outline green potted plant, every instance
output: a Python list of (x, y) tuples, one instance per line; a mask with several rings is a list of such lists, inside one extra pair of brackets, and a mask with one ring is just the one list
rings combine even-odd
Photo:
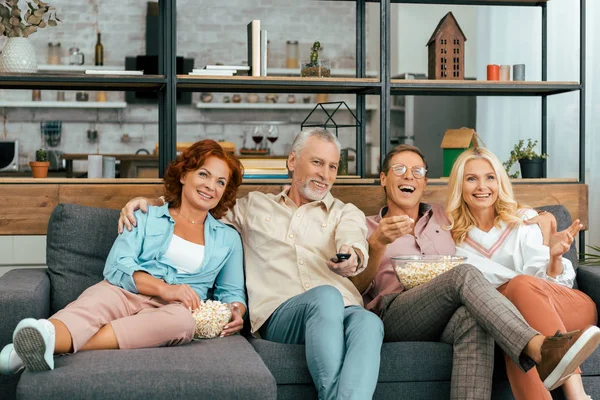
[(301, 74), (302, 77), (331, 77), (331, 71), (329, 61), (325, 60), (320, 60), (318, 52), (322, 50), (321, 45), (319, 41), (315, 41), (312, 46), (310, 56), (310, 61), (302, 63)]
[(520, 176), (518, 171), (513, 174), (510, 173), (510, 170), (515, 163), (519, 161), (522, 178), (541, 178), (543, 175), (543, 167), (548, 155), (544, 153), (539, 154), (533, 149), (537, 146), (538, 140), (527, 139), (527, 145), (524, 140), (520, 140), (514, 147), (510, 154), (509, 159), (502, 164), (511, 178), (517, 178)]
[(0, 72), (7, 72), (30, 73), (37, 72), (37, 60), (35, 48), (28, 40), (28, 36), (40, 29), (49, 26), (56, 26), (60, 19), (57, 17), (55, 7), (40, 0), (25, 1), (26, 7), (19, 6), (19, 0), (0, 0), (0, 35), (8, 37), (6, 43), (0, 56)]
[(583, 260), (579, 260), (579, 265), (600, 265), (600, 246), (590, 245), (585, 245), (593, 252), (591, 253), (580, 253), (580, 256), (583, 256)]
[(44, 149), (38, 149), (36, 152), (36, 161), (29, 162), (30, 168), (31, 166), (32, 174), (33, 178), (43, 178), (47, 177), (48, 171), (50, 164), (48, 160), (47, 153)]

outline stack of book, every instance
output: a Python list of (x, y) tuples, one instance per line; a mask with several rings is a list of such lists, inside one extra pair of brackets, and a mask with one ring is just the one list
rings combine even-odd
[(218, 65), (207, 65), (200, 69), (194, 69), (188, 74), (194, 76), (224, 76), (243, 75), (250, 70), (250, 66), (240, 66)]
[(247, 25), (248, 55), (248, 64), (250, 67), (249, 75), (254, 76), (267, 76), (267, 30), (261, 30), (260, 20), (253, 20)]
[(275, 158), (253, 157), (245, 157), (240, 159), (241, 162), (244, 168), (244, 173), (243, 177), (246, 179), (283, 179), (288, 178), (287, 162), (287, 158)]

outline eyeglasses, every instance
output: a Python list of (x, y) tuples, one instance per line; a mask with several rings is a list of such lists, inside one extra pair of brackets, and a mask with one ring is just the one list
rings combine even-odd
[[(426, 175), (427, 169), (422, 166), (414, 166), (410, 168), (415, 179), (423, 179)], [(400, 177), (405, 175), (408, 169), (408, 167), (403, 164), (395, 164), (391, 166), (391, 169), (394, 174), (395, 175)]]

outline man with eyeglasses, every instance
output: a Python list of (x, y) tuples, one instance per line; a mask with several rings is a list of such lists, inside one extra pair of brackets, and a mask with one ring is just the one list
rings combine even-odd
[[(369, 241), (369, 260), (366, 270), (351, 279), (363, 296), (365, 307), (379, 315), (384, 324), (385, 341), (439, 341), (453, 345), (453, 362), (450, 399), (491, 399), (494, 358), (494, 340), (511, 359), (524, 370), (528, 370), (537, 364), (539, 370), (558, 370), (557, 365), (546, 356), (550, 342), (527, 324), (516, 308), (488, 282), (473, 265), (463, 264), (421, 285), (405, 292), (390, 262), (390, 256), (407, 255), (454, 255), (455, 246), (450, 232), (442, 228), (448, 224), (442, 205), (422, 203), (422, 199), (427, 182), (427, 166), (423, 154), (415, 146), (401, 145), (391, 150), (383, 161), (380, 177), (387, 199), (387, 204), (378, 215), (367, 217)], [(549, 230), (547, 224), (554, 216), (545, 216), (544, 229)]]

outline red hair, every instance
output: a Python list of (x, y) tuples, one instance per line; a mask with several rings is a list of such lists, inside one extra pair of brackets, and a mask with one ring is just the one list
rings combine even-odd
[(166, 171), (164, 178), (165, 200), (170, 203), (170, 207), (177, 208), (181, 206), (182, 186), (180, 179), (185, 173), (199, 169), (205, 162), (208, 157), (215, 157), (225, 162), (230, 170), (230, 175), (222, 197), (217, 205), (210, 212), (213, 217), (218, 219), (225, 215), (226, 211), (235, 205), (238, 187), (242, 184), (242, 165), (238, 159), (224, 151), (222, 147), (214, 140), (206, 139), (195, 143), (185, 150), (172, 161)]

